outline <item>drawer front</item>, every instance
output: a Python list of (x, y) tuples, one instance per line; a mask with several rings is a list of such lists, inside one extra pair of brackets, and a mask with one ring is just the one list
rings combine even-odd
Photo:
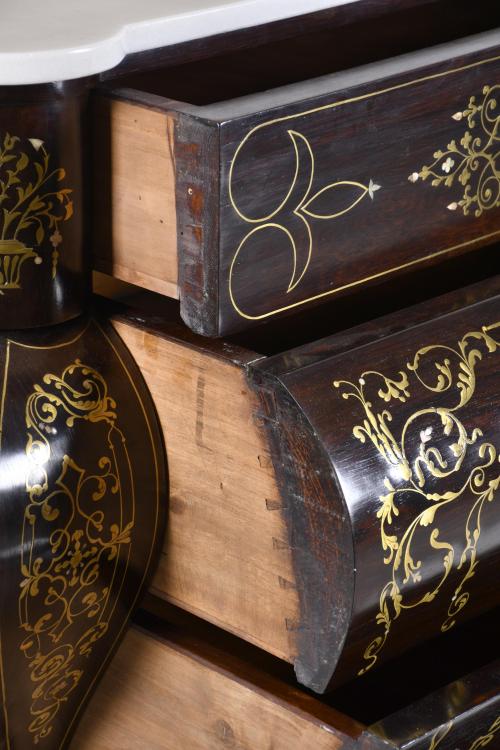
[[(218, 276), (217, 333), (227, 333), (354, 291), (363, 286), (446, 259), (500, 237), (500, 192), (498, 151), (500, 118), (500, 70), (499, 47), (467, 56), (457, 54), (438, 64), (425, 66), (406, 72), (404, 61), (333, 78), (331, 83), (307, 84), (293, 93), (298, 101), (270, 109), (273, 94), (255, 102), (256, 115), (231, 117), (231, 105), (225, 106), (229, 122), (220, 123), (220, 185), (218, 194), (206, 185), (192, 188), (220, 202), (210, 207), (214, 215), (219, 214), (218, 239), (216, 244)], [(195, 225), (196, 217), (187, 207), (186, 227)], [(184, 146), (184, 117), (176, 130)], [(182, 187), (194, 176), (188, 169)], [(180, 239), (181, 265), (185, 232)], [(184, 225), (181, 212), (179, 227)]]
[(463, 622), (500, 603), (492, 582), (499, 559), (498, 540), (498, 356), (498, 278), (271, 358), (197, 336), (163, 317), (158, 309), (152, 317), (141, 312), (114, 316), (114, 324), (140, 366), (156, 405), (165, 437), (171, 488), (169, 532), (153, 592), (295, 665), (299, 681), (320, 693), (358, 675), (369, 681), (384, 661), (436, 635), (446, 639)]
[[(303, 681), (321, 691), (341, 680), (367, 676), (382, 663), (428, 639), (449, 634), (462, 623), (500, 604), (495, 587), (491, 584), (500, 563), (500, 549), (497, 543), (500, 527), (499, 409), (500, 299), (499, 295), (394, 335), (380, 336), (370, 344), (366, 339), (342, 352), (335, 336), (255, 365), (255, 383), (266, 407), (275, 465), (288, 523), (301, 612), (298, 635), (296, 669)], [(399, 323), (407, 325), (404, 312)]]
[(500, 746), (500, 662), (497, 660), (441, 689), (426, 696), (414, 704), (399, 711), (370, 727), (370, 733), (380, 737), (398, 747), (403, 746), (409, 750), (476, 750), (487, 746), (492, 750)]
[[(497, 33), (488, 33), (265, 93), (202, 106), (180, 104), (150, 93), (124, 89), (100, 93), (101, 107), (97, 109), (96, 227), (99, 267), (154, 290), (180, 298), (183, 318), (195, 331), (212, 336), (231, 333), (385, 282), (397, 288), (396, 277), (454, 259), (500, 238), (500, 191), (498, 153), (500, 118), (500, 50)], [(110, 120), (102, 111), (103, 98), (111, 109)], [(112, 164), (104, 152), (112, 148)]]

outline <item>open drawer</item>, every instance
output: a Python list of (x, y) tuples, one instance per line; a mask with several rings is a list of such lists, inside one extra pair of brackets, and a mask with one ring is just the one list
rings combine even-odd
[[(500, 558), (498, 496), (500, 481), (498, 458), (500, 394), (497, 375), (500, 350), (500, 281), (498, 277), (299, 347), (273, 353), (274, 341), (253, 336), (253, 342), (211, 341), (190, 332), (168, 312), (175, 304), (160, 298), (120, 312), (111, 312), (113, 324), (139, 365), (156, 405), (165, 439), (170, 481), (169, 525), (162, 558), (151, 588), (154, 593), (294, 664), (299, 681), (320, 693), (355, 677), (365, 679), (403, 651), (436, 636), (444, 639), (461, 625), (500, 604), (496, 577)], [(305, 320), (303, 330), (293, 327), (295, 345), (311, 332)]]
[[(145, 605), (159, 613), (160, 617), (142, 612), (122, 643), (87, 710), (71, 746), (72, 750), (105, 750), (116, 747), (125, 750), (223, 750), (227, 748), (238, 750), (305, 750), (475, 750), (488, 746), (488, 750), (497, 750), (500, 742), (500, 666), (498, 660), (477, 665), (460, 673), (454, 665), (456, 653), (445, 653), (434, 645), (434, 657), (441, 667), (428, 674), (415, 662), (401, 661), (389, 677), (366, 691), (349, 686), (326, 699), (312, 696), (295, 685), (288, 670), (262, 653), (196, 620), (148, 601)], [(482, 632), (483, 642), (495, 642), (495, 628), (491, 622)]]
[(104, 83), (94, 98), (94, 243), (95, 268), (159, 293), (180, 298), (183, 320), (197, 332), (210, 335), (228, 334), (319, 303), (476, 249), (500, 236), (498, 143), (500, 120), (500, 34), (491, 28), (500, 24), (500, 9), (492, 4), (483, 15), (471, 3), (426, 4), (394, 13), (381, 24), (362, 21), (192, 63), (125, 75)]

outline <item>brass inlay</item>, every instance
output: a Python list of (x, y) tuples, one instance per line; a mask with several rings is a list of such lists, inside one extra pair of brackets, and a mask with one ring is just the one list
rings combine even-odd
[[(158, 527), (160, 503), (160, 459), (156, 452), (152, 426), (149, 420), (147, 411), (132, 375), (113, 341), (103, 329), (94, 321), (92, 325), (103, 336), (117, 360), (125, 378), (136, 397), (146, 424), (146, 436), (151, 447), (154, 465), (155, 507), (154, 526), (152, 538), (156, 539)], [(137, 601), (147, 576), (149, 569), (154, 549), (153, 544), (149, 551), (142, 578), (137, 587), (137, 591), (128, 611), (124, 614), (122, 624), (119, 628), (113, 641), (110, 645), (106, 656), (102, 661), (101, 666), (96, 672), (79, 704), (75, 709), (73, 719), (69, 721), (64, 735), (59, 745), (59, 749), (64, 746), (81, 709), (95, 685), (108, 661), (109, 657), (122, 635)], [(89, 330), (90, 324), (89, 324), (73, 338), (58, 344), (46, 346), (36, 346), (8, 340), (5, 362), (3, 383), (0, 408), (0, 441), (3, 433), (3, 429), (10, 364), (10, 353), (12, 345), (27, 350), (49, 351), (60, 349), (76, 344)], [(0, 633), (0, 668), (3, 710), (4, 714), (6, 750), (10, 750), (9, 719), (7, 709), (7, 696), (3, 656), (3, 645)]]
[[(105, 379), (96, 371), (77, 360), (59, 375), (48, 374), (43, 377), (43, 385), (36, 385), (26, 404), (27, 443), (26, 447), (27, 465), (26, 488), (29, 500), (25, 511), (21, 544), (21, 572), (23, 577), (19, 599), (19, 623), (26, 635), (20, 647), (28, 661), (33, 689), (29, 730), (36, 744), (50, 734), (54, 718), (83, 675), (84, 670), (75, 663), (91, 653), (96, 642), (106, 634), (127, 572), (135, 510), (134, 496), (124, 498), (120, 472), (129, 471), (127, 486), (134, 488), (125, 437), (116, 424), (116, 404), (109, 395)], [(57, 439), (58, 429), (72, 429), (80, 421), (106, 424), (106, 441), (96, 467), (81, 467), (68, 455), (64, 455), (59, 467), (57, 479), (51, 483), (49, 479), (49, 466), (54, 471), (51, 441)], [(46, 533), (48, 524), (50, 533), (51, 558), (47, 561), (37, 555), (37, 540)], [(120, 508), (111, 514), (107, 502), (113, 498)], [(119, 558), (123, 548), (127, 549), (124, 560)], [(132, 506), (127, 516), (127, 500)], [(126, 459), (120, 462), (119, 457), (123, 453)], [(106, 566), (106, 576), (101, 572)]]
[(452, 720), (445, 725), (440, 727), (435, 733), (432, 738), (428, 750), (436, 750), (449, 733), (454, 725), (454, 721)]
[[(43, 263), (42, 255), (38, 252), (47, 238), (52, 247), (51, 262), (51, 277), (55, 278), (59, 255), (58, 249), (62, 242), (61, 224), (70, 219), (73, 214), (72, 190), (59, 185), (67, 177), (64, 169), (50, 167), (50, 156), (42, 140), (37, 138), (28, 138), (23, 146), (19, 137), (7, 133), (0, 148), (0, 290), (21, 288), (21, 273), (23, 264), (28, 260), (33, 260), (36, 265)], [(36, 247), (28, 247), (26, 242), (33, 243), (34, 238)]]
[(500, 716), (498, 716), (491, 725), (488, 730), (486, 734), (481, 736), (474, 741), (470, 746), (469, 750), (477, 750), (488, 745), (492, 742), (500, 731)]
[[(252, 133), (243, 140), (237, 150), (230, 169), (229, 189), (231, 204), (238, 215), (244, 222), (255, 225), (242, 240), (232, 260), (229, 275), (229, 292), (233, 306), (243, 318), (245, 315), (239, 308), (233, 295), (232, 282), (234, 268), (238, 261), (239, 255), (249, 239), (257, 233), (271, 229), (284, 233), (290, 244), (292, 259), (292, 271), (287, 289), (287, 293), (296, 288), (304, 277), (309, 266), (313, 251), (313, 239), (309, 218), (324, 220), (333, 220), (351, 211), (368, 195), (372, 200), (375, 192), (381, 188), (371, 179), (367, 185), (351, 180), (337, 180), (323, 187), (311, 196), (311, 192), (315, 174), (315, 157), (309, 141), (304, 135), (293, 130), (286, 131), (293, 146), (295, 165), (294, 175), (283, 199), (274, 211), (259, 217), (249, 217), (240, 210), (234, 197), (232, 183), (234, 166), (243, 147)], [(305, 230), (305, 247), (299, 248), (300, 240), (291, 224), (287, 227), (287, 218), (299, 217)], [(307, 178), (307, 185), (294, 206), (292, 199), (297, 187), (298, 180), (304, 168)], [(337, 201), (342, 201), (343, 193), (348, 199), (347, 206), (336, 205)], [(322, 205), (326, 196), (328, 208)], [(301, 159), (301, 146), (304, 155)], [(293, 205), (286, 210), (289, 203)]]
[[(363, 674), (374, 666), (388, 638), (392, 624), (403, 612), (433, 601), (438, 595), (454, 567), (456, 552), (453, 544), (441, 538), (436, 518), (443, 507), (459, 502), (466, 492), (474, 501), (464, 525), (465, 546), (456, 567), (461, 576), (448, 607), (447, 616), (440, 627), (443, 632), (454, 626), (457, 616), (470, 600), (466, 585), (478, 566), (477, 547), (481, 532), (481, 515), (485, 503), (492, 502), (500, 484), (500, 474), (495, 472), (491, 478), (486, 470), (498, 463), (497, 448), (490, 443), (482, 441), (483, 433), (479, 428), (468, 429), (459, 418), (458, 413), (474, 396), (476, 385), (476, 367), (485, 355), (497, 352), (500, 342), (494, 338), (494, 331), (500, 327), (499, 322), (465, 335), (455, 348), (437, 344), (421, 348), (407, 365), (407, 371), (400, 371), (394, 379), (376, 371), (364, 371), (357, 383), (335, 380), (332, 386), (342, 389), (342, 398), (359, 400), (364, 412), (363, 422), (353, 428), (353, 436), (364, 444), (370, 440), (389, 467), (389, 474), (383, 479), (387, 493), (379, 496), (381, 504), (376, 517), (380, 519), (381, 546), (385, 554), (384, 563), (391, 566), (392, 576), (382, 589), (376, 623), (384, 629), (367, 647), (364, 654), (366, 664), (358, 674)], [(412, 549), (415, 535), (420, 527), (429, 528), (428, 542), (431, 549), (442, 553), (443, 572), (438, 582), (415, 601), (405, 601), (412, 584), (421, 581), (422, 560), (415, 559)], [(394, 400), (404, 404), (411, 398), (410, 376), (428, 391), (435, 394), (456, 393), (452, 406), (430, 407), (417, 410), (406, 420), (398, 437), (391, 428), (393, 416), (387, 405)], [(400, 535), (393, 533), (393, 521), (404, 507), (397, 502), (408, 494), (423, 502), (424, 508)], [(476, 453), (476, 465), (465, 475), (461, 476), (461, 467), (473, 449)], [(367, 385), (379, 381), (377, 396), (382, 403), (379, 407), (373, 403), (367, 393)], [(440, 492), (428, 484), (433, 479), (450, 481), (448, 488)], [(451, 463), (433, 441), (446, 439), (448, 451), (453, 457)], [(435, 382), (426, 382), (429, 371), (437, 373)], [(451, 478), (460, 486), (452, 488)], [(422, 362), (427, 374), (421, 375)]]
[[(500, 730), (500, 715), (493, 722), (485, 734), (475, 739), (469, 747), (468, 750), (477, 750), (490, 744)], [(441, 743), (448, 735), (454, 726), (455, 721), (451, 720), (446, 725), (439, 728), (433, 736), (428, 750), (437, 750)]]
[[(319, 300), (388, 275), (454, 252), (468, 246), (500, 236), (500, 230), (478, 236), (473, 239), (444, 248), (370, 275), (356, 279), (351, 282), (326, 290), (289, 304), (284, 304), (267, 312), (256, 315), (248, 314), (239, 307), (234, 298), (232, 287), (232, 279), (235, 262), (243, 245), (254, 232), (259, 231), (266, 225), (285, 234), (289, 239), (292, 252), (292, 274), (286, 293), (290, 292), (303, 277), (303, 273), (297, 272), (297, 257), (292, 238), (288, 237), (286, 229), (281, 223), (269, 223), (269, 216), (275, 215), (276, 211), (258, 221), (263, 224), (253, 228), (236, 249), (230, 265), (228, 281), (228, 289), (231, 303), (238, 315), (247, 320), (261, 320), (300, 306)], [(233, 195), (233, 176), (235, 163), (245, 143), (256, 133), (265, 128), (292, 120), (361, 101), (410, 87), (425, 82), (460, 73), (491, 63), (498, 63), (500, 56), (493, 56), (470, 64), (425, 76), (364, 94), (341, 100), (260, 123), (250, 130), (238, 146), (231, 163), (229, 173), (229, 200), (234, 211), (245, 221), (251, 223), (239, 210)], [(290, 197), (290, 189), (280, 205), (280, 210), (284, 208)], [(306, 251), (306, 262), (302, 264), (302, 271), (307, 270), (308, 252)]]
[(477, 103), (475, 96), (470, 97), (468, 105), (463, 111), (457, 112), (451, 116), (456, 121), (467, 120), (468, 128), (458, 143), (452, 139), (445, 149), (434, 152), (434, 162), (409, 176), (409, 180), (414, 183), (421, 179), (425, 181), (430, 178), (432, 187), (444, 186), (451, 188), (458, 182), (464, 189), (462, 198), (448, 204), (447, 209), (454, 211), (461, 208), (465, 216), (473, 209), (475, 217), (480, 217), (484, 211), (500, 206), (500, 113), (496, 96), (500, 93), (500, 85), (483, 87), (481, 102)]

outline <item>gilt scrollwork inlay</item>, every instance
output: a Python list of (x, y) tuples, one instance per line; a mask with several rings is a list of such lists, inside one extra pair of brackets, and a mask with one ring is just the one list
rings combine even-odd
[(63, 241), (62, 224), (73, 217), (72, 190), (64, 185), (66, 174), (65, 168), (52, 166), (51, 156), (43, 140), (36, 137), (25, 139), (6, 133), (0, 140), (0, 292), (21, 288), (22, 267), (29, 260), (40, 266), (44, 260), (44, 247), (47, 242), (51, 247), (51, 278), (55, 279), (61, 247)]
[[(455, 347), (436, 344), (420, 348), (402, 371), (392, 378), (374, 370), (364, 371), (357, 382), (335, 380), (332, 387), (339, 389), (344, 399), (358, 401), (363, 413), (363, 420), (353, 428), (353, 436), (363, 444), (371, 442), (388, 467), (384, 480), (385, 492), (379, 496), (380, 504), (377, 513), (384, 564), (390, 567), (392, 573), (381, 591), (376, 623), (382, 632), (369, 643), (364, 653), (364, 665), (358, 673), (363, 674), (374, 666), (389, 637), (393, 622), (404, 612), (434, 601), (441, 593), (445, 582), (453, 582), (454, 590), (440, 631), (446, 631), (454, 626), (459, 614), (469, 601), (468, 583), (474, 575), (479, 563), (477, 552), (484, 506), (493, 501), (500, 485), (498, 447), (487, 440), (479, 427), (465, 425), (460, 413), (474, 396), (477, 384), (476, 373), (479, 362), (500, 351), (499, 322), (466, 334)], [(442, 570), (438, 580), (414, 600), (411, 586), (421, 583), (424, 560), (415, 550), (417, 535), (422, 540), (423, 529), (430, 553), (440, 556)], [(451, 400), (450, 405), (433, 405), (415, 410), (396, 431), (394, 406), (409, 403), (416, 387), (431, 395), (447, 395)], [(463, 544), (457, 550), (457, 541), (444, 538), (439, 522), (440, 513), (451, 503), (465, 503), (469, 503), (464, 505)], [(395, 531), (396, 522), (407, 506), (415, 508), (417, 513), (401, 531)], [(464, 471), (464, 463), (473, 467)]]
[(439, 727), (432, 737), (428, 750), (437, 750), (443, 741), (449, 734), (453, 727), (454, 723), (453, 721), (449, 721), (446, 725)]
[(500, 716), (498, 716), (493, 722), (488, 729), (486, 733), (478, 737), (470, 746), (469, 750), (479, 750), (479, 749), (487, 746), (497, 737), (500, 732)]
[[(478, 737), (468, 746), (467, 750), (480, 750), (480, 748), (487, 747), (493, 741), (500, 731), (500, 715), (491, 724), (486, 732)], [(451, 720), (447, 724), (442, 726), (436, 731), (432, 737), (428, 750), (437, 750), (445, 739), (449, 736), (455, 725), (455, 721)], [(454, 750), (461, 750), (457, 746)]]
[(500, 93), (500, 85), (484, 87), (479, 101), (472, 95), (466, 108), (453, 114), (451, 118), (458, 122), (466, 121), (468, 128), (458, 143), (455, 139), (451, 140), (444, 149), (437, 150), (433, 155), (434, 161), (428, 165), (424, 165), (420, 171), (412, 173), (408, 179), (413, 182), (430, 180), (433, 187), (442, 187), (453, 188), (459, 183), (463, 189), (462, 197), (451, 201), (446, 207), (451, 211), (461, 210), (465, 216), (472, 212), (475, 217), (480, 217), (485, 210), (500, 207), (500, 111), (497, 98)]
[[(133, 487), (125, 437), (118, 427), (117, 405), (110, 395), (104, 378), (94, 369), (77, 360), (58, 375), (46, 373), (41, 384), (36, 384), (26, 403), (27, 457), (26, 489), (27, 499), (22, 530), (20, 567), (22, 579), (18, 600), (19, 624), (22, 635), (20, 649), (27, 661), (32, 687), (29, 733), (36, 745), (50, 734), (54, 717), (83, 677), (85, 660), (95, 645), (107, 632), (127, 570), (134, 520), (135, 506), (134, 497), (125, 497), (125, 487)], [(71, 455), (57, 457), (55, 449), (59, 432), (77, 429), (82, 421), (102, 428), (95, 435), (105, 435), (97, 465), (81, 466)], [(50, 555), (45, 558), (38, 552), (42, 540), (50, 545)]]

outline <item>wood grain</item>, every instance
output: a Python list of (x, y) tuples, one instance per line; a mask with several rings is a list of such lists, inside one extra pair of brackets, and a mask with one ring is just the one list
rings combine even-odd
[(357, 724), (318, 704), (316, 708), (322, 719), (314, 715), (315, 701), (270, 677), (263, 676), (265, 687), (256, 685), (248, 665), (239, 659), (222, 665), (215, 654), (201, 644), (189, 644), (168, 636), (160, 639), (134, 627), (127, 635), (103, 680), (96, 697), (90, 704), (71, 745), (71, 750), (178, 750), (221, 750), (228, 748), (235, 750), (301, 750), (305, 747), (313, 747), (318, 750), (336, 750), (353, 747), (352, 735), (357, 732)]
[[(437, 301), (405, 310), (367, 325), (255, 364), (255, 389), (263, 398), (291, 537), (301, 613), (296, 668), (300, 681), (321, 692), (333, 683), (366, 676), (383, 662), (438, 634), (441, 638), (451, 629), (499, 604), (492, 582), (500, 554), (493, 540), (498, 538), (498, 413), (499, 404), (498, 373), (500, 296), (499, 277)], [(468, 305), (455, 309), (457, 299), (468, 299)], [(421, 314), (427, 311), (432, 317), (424, 324)], [(432, 318), (433, 306), (443, 311)]]
[[(431, 686), (420, 698), (410, 700), (394, 713), (395, 704), (413, 680), (425, 682), (425, 673), (414, 663), (412, 672), (407, 673), (408, 664), (403, 660), (395, 665), (395, 675), (408, 674), (413, 678), (401, 682), (399, 695), (395, 696), (394, 681), (381, 678), (371, 692), (351, 690), (351, 698), (340, 711), (335, 700), (316, 697), (294, 685), (275, 660), (252, 647), (171, 607), (166, 607), (166, 621), (141, 611), (115, 656), (74, 737), (70, 750), (178, 750), (300, 750), (311, 747), (326, 750), (404, 750), (430, 750), (434, 738), (444, 750), (478, 748), (479, 738), (491, 736), (492, 749), (500, 731), (499, 661), (492, 661), (434, 690)], [(441, 653), (437, 644), (435, 654), (445, 675), (456, 655), (450, 650)], [(378, 704), (377, 723), (367, 726), (363, 716), (374, 701)]]
[(119, 279), (174, 298), (178, 297), (177, 243), (174, 157), (172, 151), (172, 121), (167, 113), (114, 99), (99, 99), (95, 102), (94, 119), (98, 124), (98, 137), (94, 137), (93, 178), (93, 241), (95, 269), (112, 275)]
[[(498, 36), (491, 31), (470, 38), (467, 21), (463, 19), (453, 31), (465, 36), (437, 47), (415, 50), (411, 39), (386, 60), (381, 49), (371, 49), (369, 60), (351, 53), (360, 46), (357, 36), (339, 67), (330, 59), (329, 74), (305, 80), (303, 71), (294, 69), (300, 82), (272, 88), (282, 81), (273, 61), (281, 56), (268, 50), (270, 65), (261, 64), (258, 76), (248, 58), (218, 59), (177, 70), (170, 68), (134, 75), (98, 92), (98, 97), (127, 100), (130, 106), (161, 111), (175, 123), (172, 147), (175, 157), (176, 196), (179, 298), (184, 321), (194, 330), (208, 336), (227, 335), (388, 282), (395, 288), (397, 277), (407, 277), (499, 240), (495, 134), (500, 116), (495, 98), (500, 60)], [(303, 60), (291, 44), (280, 62), (281, 67)], [(144, 269), (143, 285), (156, 275), (154, 268)], [(475, 120), (468, 109), (472, 96), (479, 109)], [(423, 26), (426, 15), (423, 8), (418, 22)]]
[(154, 591), (182, 607), (237, 634), (288, 661), (294, 660), (294, 625), (297, 620), (297, 600), (288, 539), (282, 516), (282, 505), (265, 436), (258, 420), (259, 403), (247, 386), (244, 369), (229, 345), (220, 344), (218, 354), (203, 349), (199, 339), (197, 348), (178, 337), (181, 333), (173, 329), (169, 338), (117, 319), (114, 324), (136, 360), (153, 396), (162, 426), (168, 455), (171, 494), (168, 532), (159, 568), (153, 583)]

